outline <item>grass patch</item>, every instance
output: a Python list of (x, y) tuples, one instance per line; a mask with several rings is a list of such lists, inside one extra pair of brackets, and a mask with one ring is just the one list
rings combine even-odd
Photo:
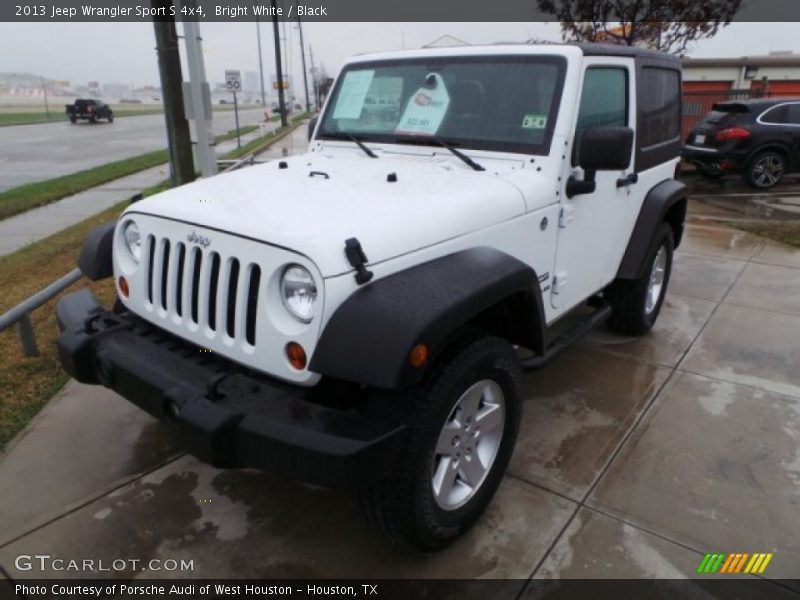
[[(69, 376), (62, 370), (58, 361), (55, 344), (58, 332), (54, 309), (60, 295), (32, 312), (31, 316), (40, 356), (28, 358), (23, 355), (15, 326), (0, 333), (0, 388), (4, 391), (0, 397), (0, 453), (6, 445), (68, 380)], [(129, 203), (123, 202), (48, 238), (36, 242), (0, 259), (0, 315), (71, 270), (75, 268), (78, 254), (86, 236), (96, 226), (116, 219)], [(112, 279), (96, 282), (83, 279), (61, 294), (68, 293), (88, 285), (105, 304), (110, 306), (116, 297)], [(146, 189), (144, 195), (151, 195), (167, 188), (167, 182)]]
[(0, 193), (0, 219), (4, 219), (31, 209), (48, 204), (59, 199), (148, 168), (160, 165), (168, 161), (168, 150), (158, 150), (148, 153), (48, 180), (22, 185)]
[(800, 219), (796, 220), (778, 221), (731, 221), (725, 223), (730, 227), (738, 229), (795, 247), (800, 248)]
[[(69, 122), (66, 113), (58, 113), (51, 111), (49, 117), (46, 112), (9, 112), (11, 113), (0, 112), (0, 126), (17, 125), (33, 124), (57, 122)], [(118, 109), (112, 107), (115, 118), (156, 114), (164, 112), (159, 108), (142, 109), (132, 109), (128, 108)]]

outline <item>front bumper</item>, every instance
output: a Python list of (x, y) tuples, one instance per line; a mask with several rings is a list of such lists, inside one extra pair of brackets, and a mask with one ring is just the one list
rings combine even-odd
[(155, 417), (173, 422), (181, 432), (188, 451), (217, 467), (253, 467), (280, 474), (288, 478), (331, 487), (351, 488), (377, 481), (391, 471), (397, 460), (404, 427), (381, 412), (366, 417), (363, 411), (347, 411), (318, 404), (320, 389), (299, 387), (256, 374), (167, 333), (129, 313), (118, 315), (105, 310), (88, 290), (81, 290), (63, 298), (57, 305), (57, 318), (62, 332), (58, 340), (58, 353), (63, 366), (77, 381), (109, 387)]

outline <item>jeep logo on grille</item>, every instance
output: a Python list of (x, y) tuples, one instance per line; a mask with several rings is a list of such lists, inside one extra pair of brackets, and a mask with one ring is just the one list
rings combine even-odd
[(211, 242), (210, 238), (197, 233), (196, 231), (192, 231), (192, 233), (187, 236), (187, 241), (191, 243), (195, 243), (200, 245), (205, 248), (209, 246)]

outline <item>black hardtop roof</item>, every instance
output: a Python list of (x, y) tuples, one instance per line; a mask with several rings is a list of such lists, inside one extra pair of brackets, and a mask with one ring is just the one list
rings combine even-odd
[(676, 68), (681, 68), (681, 63), (680, 58), (674, 55), (663, 52), (642, 48), (635, 46), (628, 46), (619, 44), (601, 43), (594, 43), (580, 42), (582, 43), (567, 44), (579, 47), (585, 56), (617, 56), (650, 59), (674, 63)]

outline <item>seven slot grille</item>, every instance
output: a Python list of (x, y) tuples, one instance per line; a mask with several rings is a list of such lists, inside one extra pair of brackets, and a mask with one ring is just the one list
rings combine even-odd
[(244, 341), (251, 346), (255, 346), (257, 314), (261, 270), (258, 264), (244, 262), (234, 257), (221, 256), (218, 252), (205, 250), (199, 246), (148, 235), (145, 244), (146, 300), (163, 317), (171, 316), (176, 322), (207, 329), (214, 333), (214, 337), (223, 336), (235, 341)]

